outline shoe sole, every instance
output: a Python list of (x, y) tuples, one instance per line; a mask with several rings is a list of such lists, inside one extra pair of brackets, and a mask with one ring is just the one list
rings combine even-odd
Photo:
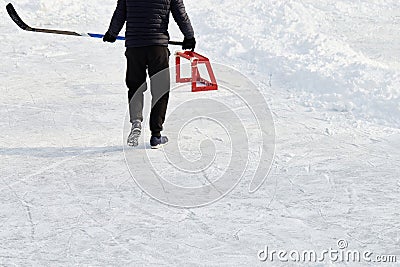
[(167, 142), (168, 143), (160, 144), (159, 144), (155, 146), (151, 146), (151, 149), (157, 149), (161, 148), (169, 143)]

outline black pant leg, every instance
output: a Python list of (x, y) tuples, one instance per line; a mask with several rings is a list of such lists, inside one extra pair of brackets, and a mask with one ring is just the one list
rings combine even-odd
[(145, 50), (142, 46), (141, 48), (127, 48), (125, 54), (127, 59), (127, 63), (126, 84), (129, 90), (128, 95), (130, 118), (130, 122), (137, 120), (143, 121), (143, 110), (144, 98), (143, 93), (147, 90), (146, 75), (147, 60)]
[(163, 129), (168, 102), (169, 98), (170, 84), (169, 59), (170, 53), (168, 47), (162, 46), (152, 46), (148, 48), (148, 70), (150, 78), (151, 84), (152, 103), (152, 107), (150, 117), (150, 129), (153, 136), (160, 136), (160, 133)]

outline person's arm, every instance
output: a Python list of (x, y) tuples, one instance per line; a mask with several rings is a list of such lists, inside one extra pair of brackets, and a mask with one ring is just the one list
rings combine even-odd
[(190, 39), (194, 38), (194, 31), (191, 24), (190, 20), (186, 12), (183, 0), (171, 0), (171, 12), (174, 19), (178, 25), (181, 31), (184, 35), (186, 39)]
[(104, 41), (113, 42), (117, 39), (116, 38), (124, 25), (126, 20), (126, 0), (118, 0), (116, 9), (115, 10), (112, 18), (110, 24), (109, 28), (103, 39)]

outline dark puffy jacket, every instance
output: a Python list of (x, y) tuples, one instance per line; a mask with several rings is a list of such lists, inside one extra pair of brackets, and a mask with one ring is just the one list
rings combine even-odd
[(185, 38), (190, 38), (194, 37), (194, 32), (191, 23), (185, 10), (185, 7), (182, 0), (118, 0), (117, 6), (112, 18), (109, 29), (109, 33), (114, 36), (118, 35), (126, 20), (126, 47), (137, 47), (155, 45), (160, 45), (167, 46), (169, 39), (168, 27), (170, 12), (178, 25)]

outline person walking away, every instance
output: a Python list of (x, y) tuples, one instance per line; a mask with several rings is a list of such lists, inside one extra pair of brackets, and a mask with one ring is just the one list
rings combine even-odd
[(194, 50), (196, 45), (193, 28), (184, 6), (183, 0), (117, 0), (117, 6), (111, 20), (110, 25), (103, 38), (104, 42), (115, 42), (119, 33), (126, 22), (126, 40), (125, 44), (126, 48), (125, 55), (127, 59), (126, 84), (128, 88), (128, 95), (130, 119), (132, 126), (127, 142), (129, 146), (137, 146), (142, 129), (143, 115), (143, 94), (147, 89), (146, 76), (147, 78), (146, 69), (150, 78), (150, 86), (152, 98), (152, 106), (150, 116), (150, 127), (151, 135), (150, 144), (152, 148), (158, 148), (167, 143), (169, 138), (161, 135), (165, 118), (169, 97), (170, 86), (169, 59), (170, 53), (168, 47), (169, 37), (168, 28), (170, 15), (171, 13), (184, 36), (182, 49), (189, 49)]

